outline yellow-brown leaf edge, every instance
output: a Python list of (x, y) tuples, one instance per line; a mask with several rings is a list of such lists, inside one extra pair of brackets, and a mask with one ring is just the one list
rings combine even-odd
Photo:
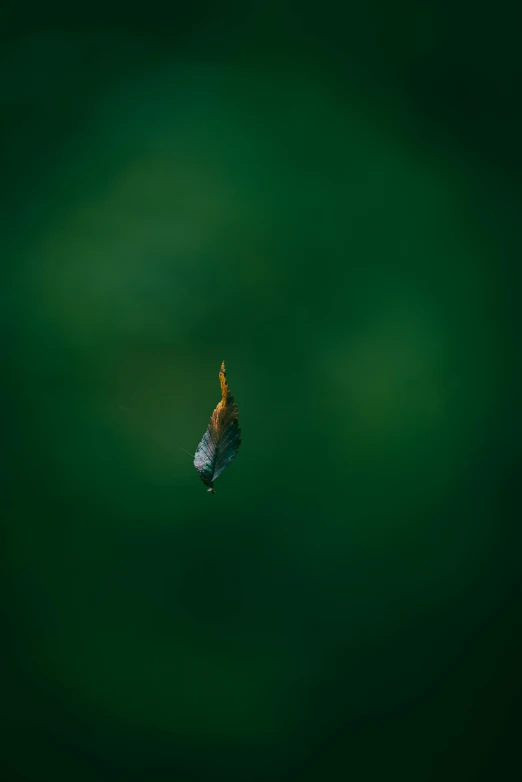
[(208, 491), (214, 494), (213, 484), (230, 463), (237, 453), (241, 442), (237, 406), (227, 384), (225, 365), (223, 360), (219, 374), (222, 397), (210, 418), (208, 427), (197, 448), (194, 459), (194, 465), (198, 472), (203, 483), (208, 487)]

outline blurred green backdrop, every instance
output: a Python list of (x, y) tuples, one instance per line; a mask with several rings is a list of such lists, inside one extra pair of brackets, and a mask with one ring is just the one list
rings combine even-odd
[[(195, 4), (166, 11), (98, 8), (90, 19), (7, 3), (2, 31), (1, 68), (3, 367), (5, 463), (2, 522), (5, 699), (2, 762), (7, 780), (176, 780), (180, 782), (294, 780), (486, 780), (515, 778), (520, 648), (519, 532), (516, 524), (521, 435), (519, 358), (521, 232), (520, 14), (503, 2), (486, 14), (471, 5), (405, 1), (390, 5)], [(208, 496), (183, 448), (194, 451), (219, 396), (218, 371), (223, 358), (239, 409), (244, 442), (237, 458)]]

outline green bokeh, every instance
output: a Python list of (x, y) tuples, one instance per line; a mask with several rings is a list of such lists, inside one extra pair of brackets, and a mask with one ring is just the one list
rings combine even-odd
[[(515, 699), (519, 684), (519, 550), (515, 500), (520, 462), (519, 292), (522, 239), (519, 220), (521, 156), (511, 89), (521, 71), (509, 18), (490, 49), (491, 20), (469, 15), (457, 6), (450, 26), (438, 6), (404, 3), (392, 13), (374, 3), (334, 17), (320, 8), (294, 14), (269, 5), (188, 11), (151, 24), (131, 15), (72, 28), (48, 20), (27, 20), (13, 10), (2, 54), (2, 142), (5, 153), (1, 255), (8, 260), (3, 312), (6, 456), (3, 522), (7, 693), (5, 767), (7, 780), (155, 780), (264, 782), (268, 780), (506, 780), (515, 755)], [(218, 371), (223, 358), (239, 409), (244, 444), (209, 496), (183, 449), (194, 451), (219, 396)]]

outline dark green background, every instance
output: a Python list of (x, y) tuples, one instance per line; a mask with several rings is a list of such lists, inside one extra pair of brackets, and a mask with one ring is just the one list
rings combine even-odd
[[(516, 501), (521, 460), (520, 359), (521, 222), (520, 17), (503, 1), (491, 8), (411, 2), (332, 6), (275, 3), (197, 4), (165, 10), (89, 6), (90, 16), (8, 3), (2, 12), (0, 134), (2, 149), (2, 372), (5, 461), (2, 505), (3, 691), (2, 765), (6, 780), (108, 782), (115, 780), (264, 782), (268, 780), (505, 780), (517, 777), (520, 670), (520, 537)], [(240, 413), (244, 445), (210, 497), (181, 447), (193, 452), (219, 398), (218, 369), (223, 358)]]

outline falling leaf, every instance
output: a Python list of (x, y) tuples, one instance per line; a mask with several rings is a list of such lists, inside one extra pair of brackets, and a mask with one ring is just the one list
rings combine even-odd
[(237, 407), (227, 385), (225, 365), (223, 360), (219, 375), (222, 397), (211, 416), (208, 428), (197, 448), (194, 459), (194, 464), (204, 484), (208, 487), (208, 491), (214, 494), (213, 484), (237, 454), (241, 442)]

